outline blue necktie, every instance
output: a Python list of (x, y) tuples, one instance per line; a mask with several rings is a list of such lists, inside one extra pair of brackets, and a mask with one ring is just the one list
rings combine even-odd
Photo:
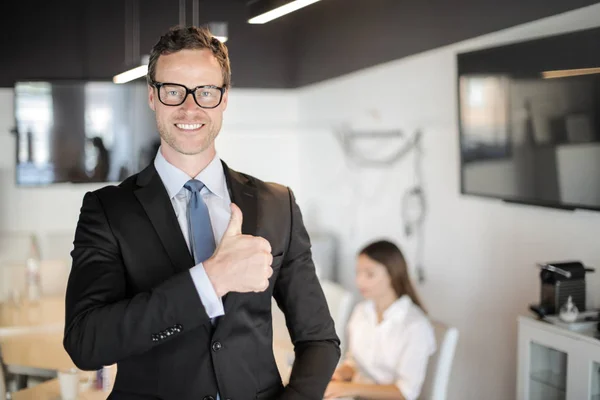
[(192, 179), (183, 186), (192, 193), (188, 205), (187, 210), (189, 238), (193, 256), (196, 264), (203, 262), (213, 255), (215, 248), (215, 241), (207, 207), (202, 198), (200, 192), (205, 185), (200, 181)]
[[(215, 242), (212, 227), (209, 216), (208, 209), (201, 196), (200, 192), (205, 185), (198, 180), (192, 179), (183, 186), (192, 193), (188, 204), (187, 211), (189, 235), (192, 251), (196, 265), (211, 257), (215, 249)], [(220, 400), (220, 395), (218, 392), (215, 399)]]

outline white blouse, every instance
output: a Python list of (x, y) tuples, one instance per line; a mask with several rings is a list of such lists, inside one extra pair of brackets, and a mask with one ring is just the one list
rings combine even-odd
[(395, 384), (407, 400), (414, 400), (418, 398), (426, 373), (429, 356), (435, 352), (436, 346), (433, 328), (428, 319), (421, 309), (413, 303), (409, 296), (404, 295), (385, 310), (382, 322), (378, 323), (376, 310), (373, 301), (365, 301), (358, 304), (353, 311), (348, 323), (348, 335), (349, 343), (346, 361), (357, 370), (353, 382), (374, 383), (383, 385)]

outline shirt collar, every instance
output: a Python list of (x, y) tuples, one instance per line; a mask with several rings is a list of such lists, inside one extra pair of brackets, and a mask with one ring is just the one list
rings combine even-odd
[(383, 316), (385, 320), (392, 318), (397, 319), (404, 319), (408, 311), (412, 301), (408, 295), (403, 295), (395, 301), (384, 311)]
[[(180, 192), (183, 187), (190, 179), (187, 174), (167, 161), (162, 154), (160, 147), (154, 161), (154, 165), (168, 193), (171, 200)], [(213, 159), (194, 179), (201, 181), (209, 191), (223, 199), (227, 190), (223, 167), (219, 157), (216, 154)]]
[[(408, 295), (403, 295), (392, 303), (383, 313), (383, 321), (391, 319), (399, 320), (404, 319), (408, 311), (412, 301)], [(368, 301), (367, 308), (373, 319), (377, 322), (377, 312), (373, 301)]]

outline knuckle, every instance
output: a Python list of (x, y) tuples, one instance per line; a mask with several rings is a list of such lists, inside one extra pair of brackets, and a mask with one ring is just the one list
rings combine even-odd
[(269, 252), (271, 251), (271, 247), (269, 241), (262, 237), (257, 237), (258, 242), (261, 248), (266, 250)]
[(264, 238), (265, 247), (268, 252), (271, 253), (272, 249), (270, 243), (265, 239)]

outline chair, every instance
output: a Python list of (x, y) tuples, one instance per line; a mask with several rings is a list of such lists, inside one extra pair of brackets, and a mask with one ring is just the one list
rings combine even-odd
[[(352, 310), (353, 300), (352, 293), (345, 289), (340, 285), (334, 282), (322, 280), (321, 285), (338, 334), (340, 338), (345, 331), (345, 326)], [(291, 341), (288, 333), (284, 314), (282, 313), (274, 299), (272, 299), (272, 317), (274, 340), (280, 342)]]
[(41, 254), (43, 259), (62, 260), (70, 265), (71, 261), (71, 257), (70, 254), (73, 249), (74, 233), (73, 231), (54, 231), (47, 233), (41, 237), (42, 250)]
[(339, 284), (328, 280), (321, 280), (320, 282), (332, 317), (334, 321), (336, 331), (341, 341), (342, 353), (344, 352), (346, 343), (345, 336), (346, 329), (345, 328), (352, 311), (353, 303), (353, 297), (352, 293)]
[(431, 321), (433, 326), (437, 346), (437, 350), (429, 359), (425, 380), (423, 384), (420, 397), (421, 400), (445, 400), (447, 395), (447, 390), (454, 356), (459, 334), (456, 328), (448, 326), (441, 322), (437, 321)]
[(24, 293), (26, 271), (25, 266), (27, 258), (30, 256), (32, 248), (33, 238), (37, 236), (31, 232), (0, 232), (0, 302), (6, 301), (12, 299), (17, 300)]
[(39, 265), (40, 271), (40, 277), (42, 293), (45, 296), (64, 296), (65, 294), (70, 270), (70, 266), (65, 259), (52, 259), (48, 260), (41, 260)]
[[(274, 353), (277, 365), (284, 384), (287, 384), (294, 358), (293, 353), (294, 347), (288, 332), (286, 324), (285, 316), (278, 306), (275, 300), (272, 298), (272, 316)], [(345, 330), (345, 326), (352, 310), (352, 294), (337, 283), (325, 280), (320, 281), (332, 318), (334, 321), (336, 331), (341, 339), (341, 350), (343, 355), (345, 340), (341, 337)]]
[(32, 238), (34, 234), (30, 232), (0, 232), (0, 263), (7, 262), (24, 262), (31, 253)]
[(2, 355), (0, 350), (0, 400), (6, 400), (7, 398), (8, 391), (7, 390), (7, 381), (5, 368), (4, 364), (2, 360)]

